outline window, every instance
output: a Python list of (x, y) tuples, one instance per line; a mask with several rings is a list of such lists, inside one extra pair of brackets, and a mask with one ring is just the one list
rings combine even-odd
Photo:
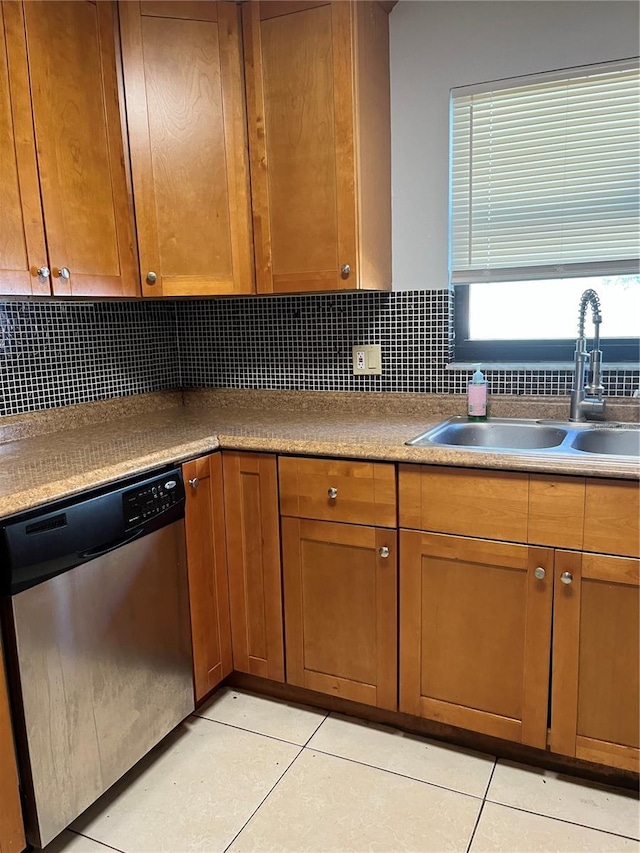
[(606, 361), (638, 361), (640, 321), (640, 98), (638, 64), (617, 63), (486, 86), (457, 89), (452, 92), (452, 135), (450, 271), (456, 294), (456, 361), (564, 361), (572, 359), (580, 293), (594, 286), (602, 301), (602, 330)]

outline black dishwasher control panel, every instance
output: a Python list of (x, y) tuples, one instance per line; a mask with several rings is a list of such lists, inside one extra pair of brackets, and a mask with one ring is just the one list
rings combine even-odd
[(65, 572), (125, 546), (164, 527), (184, 519), (185, 493), (181, 469), (169, 467), (95, 489), (6, 519), (0, 525), (0, 596), (17, 594)]
[(181, 477), (169, 475), (147, 482), (142, 487), (134, 488), (123, 493), (123, 509), (125, 528), (130, 529), (138, 526), (162, 514), (184, 500), (184, 489)]

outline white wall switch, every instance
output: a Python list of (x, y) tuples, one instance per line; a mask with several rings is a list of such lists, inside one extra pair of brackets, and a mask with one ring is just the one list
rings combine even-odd
[(382, 373), (381, 360), (381, 345), (355, 345), (352, 347), (353, 375), (379, 375)]

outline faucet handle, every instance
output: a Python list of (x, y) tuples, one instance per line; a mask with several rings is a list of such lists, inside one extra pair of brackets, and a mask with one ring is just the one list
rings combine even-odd
[(601, 380), (602, 351), (598, 349), (593, 349), (589, 355), (589, 362), (590, 380), (585, 389), (587, 396), (592, 397), (602, 397), (604, 390)]

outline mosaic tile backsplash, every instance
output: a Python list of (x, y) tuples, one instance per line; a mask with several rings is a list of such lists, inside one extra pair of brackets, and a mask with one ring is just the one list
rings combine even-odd
[[(99, 302), (44, 300), (0, 302), (0, 415), (5, 415), (158, 390), (189, 387), (465, 393), (469, 373), (444, 369), (453, 355), (453, 296), (446, 290), (196, 300)], [(571, 370), (492, 370), (487, 372), (491, 393), (529, 395), (567, 395), (572, 383)], [(352, 376), (351, 345), (381, 343), (383, 372), (381, 376)], [(628, 370), (605, 370), (603, 381), (608, 395), (630, 396), (638, 386), (640, 375), (637, 368)], [(606, 339), (603, 343), (606, 366)]]
[(174, 305), (169, 303), (133, 301), (103, 302), (37, 300), (0, 303), (0, 416), (179, 387), (180, 378)]

